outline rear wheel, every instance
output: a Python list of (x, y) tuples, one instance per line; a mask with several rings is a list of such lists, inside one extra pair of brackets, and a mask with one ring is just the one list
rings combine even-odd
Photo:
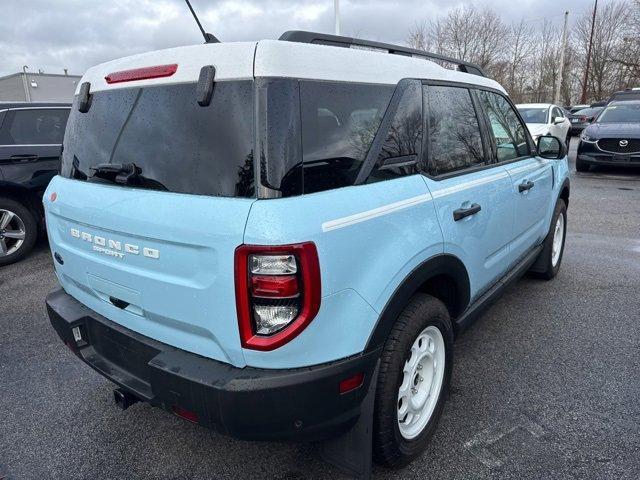
[(389, 467), (397, 467), (405, 465), (418, 456), (426, 447), (435, 429), (448, 394), (453, 360), (453, 334), (448, 311), (443, 303), (430, 295), (418, 294), (413, 297), (398, 318), (386, 342), (382, 353), (376, 395), (374, 418), (374, 457), (377, 462)]
[(31, 251), (35, 243), (37, 236), (37, 223), (32, 213), (23, 205), (11, 199), (0, 197), (0, 266), (10, 264), (20, 260)]

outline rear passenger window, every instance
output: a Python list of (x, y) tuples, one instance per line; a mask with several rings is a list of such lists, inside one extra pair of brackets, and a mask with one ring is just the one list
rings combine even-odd
[(408, 85), (400, 100), (392, 122), (388, 129), (384, 143), (377, 157), (376, 166), (367, 179), (368, 183), (385, 180), (401, 176), (417, 173), (417, 165), (421, 151), (423, 125), (421, 83), (415, 82)]
[(379, 127), (393, 92), (394, 86), (308, 81), (300, 81), (300, 88), (304, 193), (310, 193), (352, 185), (360, 169)]
[(429, 172), (433, 175), (441, 175), (485, 164), (485, 158), (478, 119), (469, 90), (465, 88), (444, 86), (429, 86), (424, 89), (427, 97), (429, 128)]
[(69, 113), (68, 109), (27, 109), (11, 111), (7, 118), (8, 128), (8, 144), (19, 145), (61, 144), (63, 139), (67, 120)]
[(508, 161), (519, 157), (531, 155), (527, 139), (525, 127), (520, 120), (509, 102), (502, 96), (498, 94), (486, 91), (479, 91), (478, 94), (489, 120), (493, 136), (495, 140), (498, 162)]

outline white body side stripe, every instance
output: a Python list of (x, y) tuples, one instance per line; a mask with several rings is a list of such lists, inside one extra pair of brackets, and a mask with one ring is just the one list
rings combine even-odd
[(431, 195), (427, 194), (424, 194), (373, 209), (348, 216), (322, 223), (322, 228), (323, 232), (339, 229), (391, 213), (416, 205), (422, 203), (427, 202), (431, 200)]
[(507, 172), (504, 171), (499, 173), (467, 182), (459, 184), (453, 185), (454, 186), (432, 191), (433, 198), (438, 198), (454, 193), (473, 187), (483, 185), (509, 176)]

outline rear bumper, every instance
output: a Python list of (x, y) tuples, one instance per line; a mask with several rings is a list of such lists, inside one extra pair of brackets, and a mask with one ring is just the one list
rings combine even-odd
[[(298, 369), (278, 370), (259, 369), (250, 367), (238, 368), (161, 343), (125, 328), (97, 314), (60, 289), (50, 294), (46, 301), (49, 318), (56, 332), (78, 357), (104, 376), (141, 400), (171, 412), (177, 408), (196, 413), (199, 424), (238, 438), (252, 440), (288, 439), (315, 440), (329, 437), (347, 430), (358, 420), (362, 403), (380, 352), (377, 350), (328, 364)], [(365, 374), (362, 386), (346, 394), (339, 394), (339, 381), (361, 372)], [(76, 342), (73, 332), (74, 327), (79, 327), (82, 339)]]

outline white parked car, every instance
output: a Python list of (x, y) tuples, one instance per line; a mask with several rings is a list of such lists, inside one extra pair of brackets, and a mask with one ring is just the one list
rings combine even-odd
[(532, 136), (536, 140), (543, 135), (552, 135), (565, 140), (569, 145), (571, 123), (562, 108), (556, 105), (543, 103), (531, 104), (520, 104), (516, 105)]

